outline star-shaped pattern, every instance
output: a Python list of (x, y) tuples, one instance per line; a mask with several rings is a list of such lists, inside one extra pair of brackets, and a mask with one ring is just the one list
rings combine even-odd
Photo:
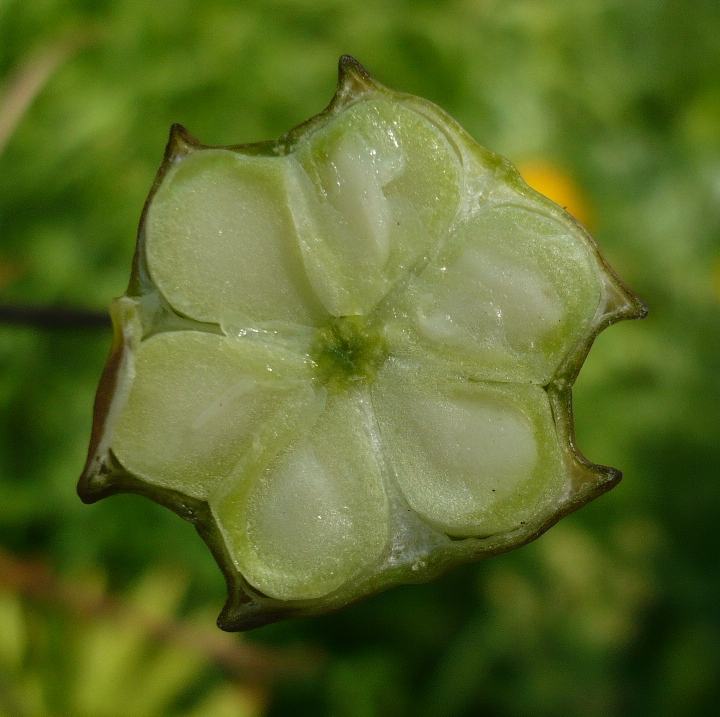
[(426, 580), (451, 565), (508, 550), (532, 539), (563, 515), (617, 482), (618, 472), (588, 463), (573, 446), (569, 389), (596, 333), (615, 320), (643, 315), (644, 308), (606, 266), (584, 229), (559, 207), (527, 187), (509, 163), (477, 145), (453, 120), (427, 101), (389, 91), (371, 79), (355, 60), (342, 58), (339, 91), (326, 111), (275, 142), (227, 148), (204, 147), (180, 127), (174, 128), (163, 165), (144, 212), (130, 289), (113, 307), (117, 339), (98, 394), (94, 437), (79, 492), (88, 502), (121, 490), (145, 493), (196, 523), (228, 578), (229, 598), (219, 622), (227, 629), (246, 629), (283, 616), (328, 611), (395, 583)]

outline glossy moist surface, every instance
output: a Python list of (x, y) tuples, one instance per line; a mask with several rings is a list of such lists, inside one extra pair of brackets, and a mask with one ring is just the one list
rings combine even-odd
[(574, 504), (589, 482), (608, 480), (607, 474), (582, 462), (572, 446), (568, 415), (559, 410), (594, 334), (613, 320), (637, 311), (638, 305), (604, 265), (583, 229), (558, 207), (527, 188), (508, 164), (478, 146), (433, 104), (387, 91), (350, 64), (328, 111), (277, 143), (233, 150), (176, 142), (148, 205), (142, 227), (135, 296), (124, 300), (134, 318), (120, 322), (125, 341), (100, 447), (129, 475), (156, 491), (207, 503), (228, 565), (257, 600), (341, 603), (385, 583), (402, 581), (402, 570), (422, 571), (424, 564), (481, 554), (486, 540), (506, 548), (529, 539)]

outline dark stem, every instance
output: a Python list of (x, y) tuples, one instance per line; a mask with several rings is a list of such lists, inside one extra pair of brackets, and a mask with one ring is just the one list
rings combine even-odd
[(0, 304), (0, 323), (32, 327), (44, 329), (111, 328), (109, 313), (86, 309), (62, 306), (48, 306), (14, 305)]

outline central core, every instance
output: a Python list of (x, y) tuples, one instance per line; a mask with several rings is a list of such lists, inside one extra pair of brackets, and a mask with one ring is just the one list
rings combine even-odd
[(372, 383), (379, 369), (386, 359), (388, 354), (386, 342), (382, 334), (366, 317), (354, 315), (339, 317), (334, 317), (317, 331), (315, 344), (311, 357), (316, 364), (318, 377), (323, 384), (345, 385), (357, 382)]

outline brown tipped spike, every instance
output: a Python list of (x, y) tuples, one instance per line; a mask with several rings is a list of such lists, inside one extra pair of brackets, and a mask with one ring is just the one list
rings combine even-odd
[(338, 87), (336, 95), (336, 99), (343, 100), (350, 96), (354, 96), (363, 92), (377, 84), (361, 63), (351, 56), (347, 55), (343, 55), (339, 60), (338, 73)]
[(627, 314), (624, 315), (624, 318), (631, 319), (642, 319), (647, 317), (649, 310), (646, 304), (633, 293), (628, 290), (630, 305)]
[(608, 305), (607, 309), (608, 319), (610, 323), (626, 319), (641, 319), (647, 317), (648, 311), (646, 306), (615, 274), (610, 268), (607, 282), (608, 296)]
[(189, 154), (204, 145), (183, 126), (176, 123), (171, 126), (169, 138), (166, 148), (165, 157), (167, 161), (171, 161), (179, 159)]

